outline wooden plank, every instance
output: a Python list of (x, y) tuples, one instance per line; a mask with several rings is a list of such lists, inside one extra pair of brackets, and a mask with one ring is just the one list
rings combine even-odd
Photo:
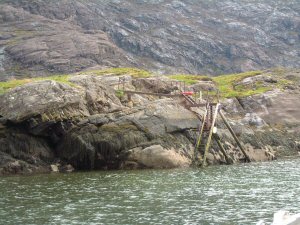
[[(193, 107), (204, 107), (208, 104), (204, 103), (195, 103), (197, 104), (192, 104), (189, 106), (190, 108)], [(218, 104), (216, 103), (210, 103), (210, 105), (215, 106)]]
[(189, 105), (195, 105), (196, 104), (192, 98), (189, 98), (191, 97), (183, 94), (182, 95), (187, 102), (191, 104)]
[[(124, 90), (124, 93), (133, 95), (131, 94), (147, 95), (163, 97), (183, 97), (190, 103), (189, 108), (192, 107), (204, 107), (208, 104), (206, 103), (197, 103), (193, 102), (189, 99), (185, 98), (187, 97), (182, 94), (183, 93), (175, 94), (171, 94), (155, 93), (148, 92), (136, 91), (128, 91)], [(215, 106), (218, 104), (216, 103), (210, 103), (210, 105)]]
[(251, 160), (249, 156), (247, 154), (244, 148), (236, 135), (231, 127), (227, 121), (227, 120), (223, 113), (220, 111), (219, 113), (224, 123), (228, 129), (235, 140), (240, 149), (244, 155), (247, 161), (250, 162), (251, 162)]
[(205, 167), (206, 165), (206, 157), (211, 144), (211, 141), (213, 133), (213, 129), (216, 122), (217, 117), (220, 106), (219, 102), (216, 106), (215, 111), (213, 118), (213, 119), (210, 130), (208, 138), (206, 145), (204, 154), (202, 163), (202, 167)]
[(155, 93), (148, 92), (132, 91), (126, 91), (125, 89), (124, 93), (127, 94), (132, 94), (147, 95), (155, 96), (168, 97), (178, 97), (182, 95), (180, 94), (171, 94)]
[[(116, 86), (122, 84), (123, 86), (123, 83), (130, 83), (130, 81), (123, 81), (125, 82), (121, 81), (123, 82), (113, 83), (107, 84), (110, 86)], [(119, 88), (118, 87), (118, 89), (119, 89)]]

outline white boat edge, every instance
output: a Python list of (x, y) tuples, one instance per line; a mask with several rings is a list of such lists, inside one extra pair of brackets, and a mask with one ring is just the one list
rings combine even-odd
[[(290, 212), (289, 211), (281, 210), (277, 212), (275, 212), (273, 218), (273, 222), (269, 225), (300, 225), (300, 213), (296, 214), (290, 214)], [(255, 225), (268, 225), (262, 220), (261, 220)]]

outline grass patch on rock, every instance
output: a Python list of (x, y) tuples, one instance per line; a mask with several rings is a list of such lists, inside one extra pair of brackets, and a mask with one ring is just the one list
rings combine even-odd
[(109, 69), (97, 70), (93, 70), (85, 72), (82, 72), (74, 74), (65, 74), (53, 75), (45, 77), (40, 77), (24, 79), (16, 80), (11, 80), (3, 82), (0, 82), (0, 94), (2, 94), (16, 87), (29, 83), (38, 81), (51, 80), (61, 83), (67, 84), (73, 87), (77, 87), (77, 85), (69, 81), (72, 75), (84, 75), (82, 74), (89, 75), (102, 76), (107, 75), (116, 76), (129, 75), (133, 77), (134, 78), (144, 78), (151, 77), (151, 73), (147, 71), (138, 69), (136, 68), (111, 68)]
[(174, 75), (169, 75), (168, 77), (175, 80), (182, 81), (189, 85), (191, 85), (197, 83), (199, 81), (210, 81), (213, 79), (207, 76), (201, 75), (182, 74), (176, 74)]
[(75, 84), (69, 81), (70, 75), (52, 75), (54, 76), (42, 77), (32, 78), (17, 80), (11, 80), (3, 82), (0, 82), (0, 94), (2, 94), (16, 87), (21, 86), (25, 84), (34, 82), (48, 80), (52, 80), (60, 83), (64, 83), (74, 87), (76, 86)]
[[(200, 81), (213, 81), (220, 92), (221, 97), (226, 98), (239, 97), (243, 97), (263, 93), (271, 89), (270, 87), (266, 87), (261, 83), (258, 82), (253, 85), (248, 87), (243, 85), (236, 85), (245, 78), (259, 75), (263, 73), (262, 71), (251, 71), (249, 72), (234, 74), (228, 74), (215, 77), (211, 77), (200, 75), (179, 74), (177, 75), (170, 75), (169, 78), (174, 79), (180, 81), (184, 81), (186, 84), (191, 85), (196, 83)], [(217, 93), (212, 91), (211, 96)]]
[(81, 72), (78, 74), (83, 75), (83, 74), (88, 75), (94, 75), (98, 76), (109, 75), (116, 76), (129, 75), (133, 77), (134, 78), (147, 78), (152, 76), (152, 74), (148, 71), (135, 68), (108, 68), (110, 69), (96, 70), (92, 70), (85, 72)]
[[(243, 73), (222, 75), (214, 77), (210, 77), (202, 75), (180, 74), (169, 75), (168, 77), (175, 80), (182, 81), (189, 85), (195, 84), (200, 81), (212, 81), (220, 92), (220, 97), (224, 98), (243, 97), (264, 93), (275, 88), (285, 89), (285, 87), (293, 85), (299, 78), (296, 76), (284, 77), (285, 73), (284, 69), (278, 68), (270, 72), (264, 71), (252, 71)], [(51, 80), (69, 85), (73, 87), (78, 87), (77, 85), (69, 81), (72, 75), (82, 75), (105, 76), (121, 76), (128, 75), (134, 78), (146, 78), (154, 76), (148, 71), (135, 68), (108, 68), (110, 69), (92, 70), (71, 74), (66, 74), (54, 75), (46, 77), (40, 77), (17, 80), (11, 80), (4, 82), (0, 82), (0, 95), (11, 89), (28, 83), (46, 80)], [(252, 82), (250, 85), (241, 83), (245, 78), (257, 76), (261, 74), (274, 77), (277, 80), (276, 83), (266, 83), (259, 81)], [(116, 95), (120, 98), (125, 94), (121, 92), (117, 92)], [(215, 95), (216, 91), (214, 91), (210, 94)]]
[(124, 91), (120, 90), (116, 90), (115, 93), (116, 96), (120, 99), (125, 95)]
[(243, 73), (235, 74), (230, 74), (218, 76), (213, 78), (213, 80), (215, 83), (220, 92), (222, 97), (226, 98), (237, 97), (243, 97), (252, 95), (262, 93), (268, 90), (268, 87), (257, 86), (250, 89), (243, 87), (239, 86), (241, 87), (236, 86), (236, 84), (246, 78), (259, 75), (263, 73), (262, 71), (252, 71)]

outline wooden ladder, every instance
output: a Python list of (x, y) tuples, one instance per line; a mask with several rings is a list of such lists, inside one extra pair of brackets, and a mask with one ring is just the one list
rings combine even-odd
[[(207, 132), (208, 130), (208, 136), (206, 142), (205, 149), (202, 161), (201, 163), (202, 167), (206, 166), (206, 162), (207, 154), (209, 150), (211, 145), (211, 141), (213, 136), (213, 133), (216, 122), (217, 117), (219, 109), (220, 109), (220, 105), (219, 102), (216, 106), (214, 112), (213, 110), (208, 103), (207, 108), (207, 110), (206, 111), (210, 113), (207, 113), (206, 118), (207, 116), (211, 117), (208, 121), (207, 119), (206, 122), (209, 121), (209, 124), (210, 122)], [(203, 133), (202, 134), (199, 138), (199, 141), (201, 145), (201, 141)], [(203, 126), (205, 127), (205, 122), (203, 122)]]
[[(220, 115), (225, 125), (231, 134), (245, 157), (247, 162), (251, 162), (250, 158), (247, 154), (243, 146), (227, 121), (224, 115), (221, 111), (221, 105), (219, 102), (215, 104), (216, 103), (211, 103), (207, 100), (205, 107), (205, 111), (203, 116), (200, 116), (197, 112), (197, 115), (202, 123), (200, 128), (199, 126), (199, 134), (197, 138), (194, 150), (193, 157), (193, 161), (196, 165), (200, 161), (202, 167), (205, 167), (207, 163), (206, 161), (207, 155), (211, 146), (212, 139), (214, 139), (221, 151), (225, 158), (227, 164), (232, 164), (234, 161), (226, 152), (225, 148), (221, 142), (218, 134), (214, 133), (214, 129), (217, 121), (217, 116)], [(182, 94), (182, 95), (189, 105), (188, 109), (189, 108), (197, 105), (193, 98), (187, 95)], [(202, 150), (204, 152), (202, 158), (201, 154)], [(215, 110), (214, 108), (215, 105)]]

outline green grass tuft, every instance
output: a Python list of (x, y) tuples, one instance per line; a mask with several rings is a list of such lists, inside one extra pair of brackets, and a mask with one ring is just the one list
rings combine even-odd
[(97, 70), (93, 70), (85, 72), (81, 72), (78, 74), (93, 75), (101, 76), (104, 75), (109, 75), (116, 76), (129, 75), (133, 77), (134, 78), (147, 78), (152, 76), (153, 75), (149, 72), (148, 71), (135, 68), (108, 68), (110, 69)]
[(125, 94), (124, 91), (120, 90), (116, 90), (115, 93), (115, 94), (118, 98), (122, 98)]
[(238, 82), (239, 82), (248, 77), (256, 76), (257, 75), (262, 74), (262, 71), (249, 71), (251, 72), (247, 72), (238, 74), (230, 74), (218, 76), (213, 78), (213, 80), (217, 86), (219, 90), (221, 95), (223, 98), (242, 97), (248, 96), (265, 92), (266, 91), (270, 89), (267, 87), (262, 87), (258, 85), (255, 86), (257, 87), (248, 87), (236, 86)]
[(74, 87), (75, 87), (77, 86), (73, 83), (69, 81), (69, 78), (72, 76), (70, 75), (51, 75), (53, 76), (43, 77), (34, 78), (31, 80), (35, 81), (52, 80), (60, 83), (64, 83)]
[(24, 85), (24, 84), (32, 82), (32, 80), (30, 79), (24, 79), (22, 80), (12, 80), (4, 82), (0, 82), (0, 94), (2, 94), (9, 90), (18, 86)]
[[(77, 85), (69, 81), (69, 80), (72, 75), (70, 74), (61, 74), (59, 75), (53, 75), (46, 77), (39, 77), (26, 79), (18, 80), (11, 80), (4, 82), (0, 82), (0, 94), (2, 94), (13, 88), (29, 83), (39, 81), (47, 80), (51, 80), (62, 83), (67, 84), (73, 87), (78, 87)], [(98, 76), (109, 75), (116, 76), (129, 75), (135, 78), (144, 78), (151, 77), (151, 73), (147, 71), (134, 68), (109, 68), (111, 69), (97, 70), (92, 70), (90, 71), (77, 73), (77, 75), (84, 75), (82, 74), (89, 75), (93, 75)]]
[(169, 75), (168, 77), (172, 79), (179, 80), (177, 81), (182, 81), (189, 85), (191, 85), (197, 83), (199, 81), (211, 81), (212, 79), (210, 77), (201, 75), (197, 75), (183, 74), (176, 74), (174, 75)]
[[(220, 92), (220, 96), (223, 98), (244, 97), (263, 93), (270, 90), (274, 88), (284, 88), (289, 85), (293, 85), (293, 81), (288, 80), (284, 78), (284, 69), (278, 68), (272, 72), (275, 73), (271, 76), (278, 78), (278, 82), (274, 84), (266, 85), (264, 82), (258, 81), (253, 84), (249, 85), (243, 84), (239, 84), (239, 82), (248, 77), (256, 76), (265, 73), (261, 71), (252, 71), (243, 73), (235, 74), (231, 74), (223, 75), (215, 77), (211, 77), (200, 75), (178, 74), (168, 76), (169, 78), (180, 81), (184, 81), (187, 85), (191, 85), (196, 83), (200, 81), (213, 81)], [(58, 82), (67, 84), (73, 87), (78, 87), (77, 85), (69, 81), (72, 74), (63, 74), (59, 75), (54, 75), (46, 77), (40, 77), (27, 79), (17, 80), (12, 80), (4, 82), (0, 82), (0, 95), (11, 89), (28, 83), (33, 82), (45, 80), (53, 80)], [(92, 70), (84, 72), (77, 73), (72, 75), (84, 75), (105, 76), (103, 75), (112, 76), (116, 76), (129, 75), (135, 78), (145, 78), (153, 76), (150, 72), (143, 70), (135, 68), (108, 68), (110, 69), (96, 70)], [(125, 94), (122, 92), (116, 92), (117, 97), (121, 97)], [(211, 95), (215, 94), (215, 92), (212, 92)]]
[(70, 75), (52, 75), (54, 76), (44, 77), (31, 78), (19, 80), (11, 80), (4, 82), (0, 82), (0, 94), (2, 94), (13, 88), (29, 83), (36, 82), (36, 81), (51, 80), (56, 81), (60, 83), (64, 83), (69, 85), (73, 87), (77, 87), (75, 84), (69, 81)]

